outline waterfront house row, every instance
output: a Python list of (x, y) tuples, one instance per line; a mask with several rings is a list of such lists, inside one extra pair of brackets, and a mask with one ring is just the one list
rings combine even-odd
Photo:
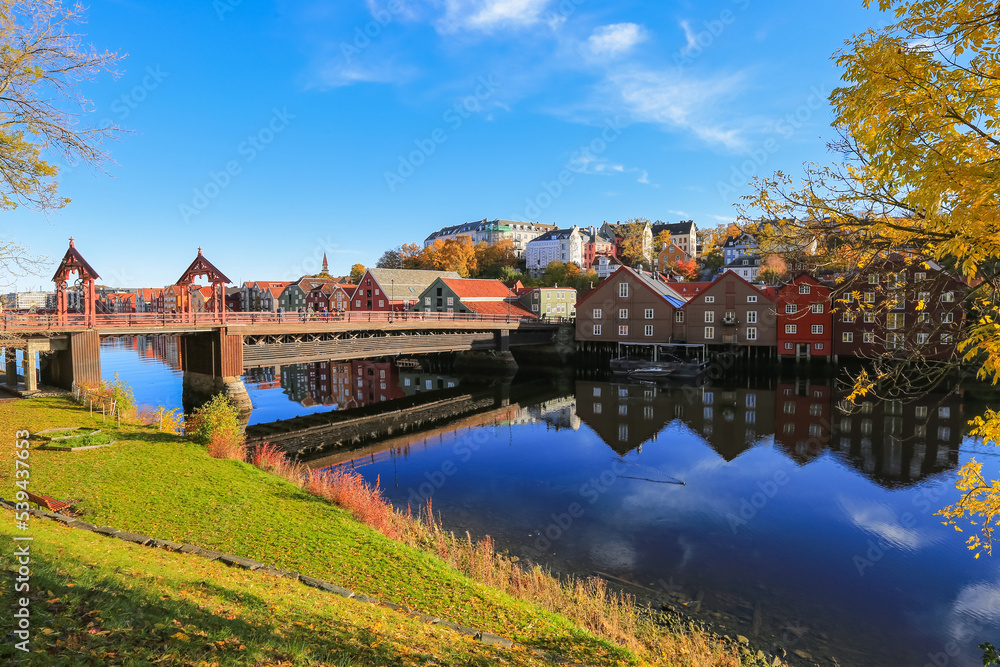
[(623, 266), (577, 304), (576, 333), (577, 341), (600, 343), (687, 343), (718, 347), (742, 347), (763, 354), (801, 358), (840, 356), (875, 356), (886, 351), (932, 359), (953, 357), (963, 320), (964, 285), (932, 262), (909, 262), (898, 256), (878, 261), (865, 272), (832, 287), (803, 272), (779, 288), (753, 284), (733, 272), (725, 272), (712, 283), (670, 283), (657, 273), (639, 272)]

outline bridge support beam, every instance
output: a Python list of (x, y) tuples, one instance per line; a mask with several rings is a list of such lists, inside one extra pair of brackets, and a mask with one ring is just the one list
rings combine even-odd
[(224, 329), (184, 336), (181, 340), (181, 354), (183, 375), (183, 401), (186, 410), (200, 405), (219, 393), (228, 396), (243, 413), (252, 410), (252, 404), (241, 377), (243, 373), (243, 336), (230, 334)]
[(35, 341), (29, 340), (26, 355), (33, 357), (35, 351), (43, 352), (40, 361), (42, 382), (48, 385), (68, 390), (72, 389), (73, 385), (99, 386), (102, 381), (100, 355), (100, 337), (95, 329), (67, 334), (63, 337)]

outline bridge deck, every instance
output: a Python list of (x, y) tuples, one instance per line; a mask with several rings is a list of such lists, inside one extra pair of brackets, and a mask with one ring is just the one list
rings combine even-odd
[(373, 330), (428, 330), (481, 331), (531, 329), (548, 329), (568, 319), (543, 320), (492, 315), (437, 313), (395, 313), (354, 311), (342, 314), (318, 315), (302, 318), (298, 314), (252, 313), (230, 313), (224, 319), (214, 313), (178, 314), (139, 313), (133, 314), (97, 315), (92, 323), (86, 322), (84, 316), (76, 315), (65, 316), (5, 313), (0, 318), (0, 329), (25, 334), (55, 334), (94, 329), (102, 336), (176, 334), (204, 332), (225, 328), (231, 335), (275, 335), (295, 333), (316, 333)]

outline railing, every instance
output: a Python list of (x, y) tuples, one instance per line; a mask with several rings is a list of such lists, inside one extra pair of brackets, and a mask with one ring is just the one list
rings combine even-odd
[(460, 322), (509, 323), (542, 323), (547, 324), (572, 323), (574, 319), (546, 317), (543, 321), (539, 318), (468, 313), (348, 311), (343, 313), (315, 314), (258, 312), (226, 313), (224, 319), (217, 313), (152, 313), (98, 314), (89, 319), (84, 315), (30, 314), (6, 313), (0, 314), (0, 330), (46, 330), (61, 331), (91, 329), (170, 328), (196, 326), (205, 326), (275, 324), (280, 325), (338, 323)]

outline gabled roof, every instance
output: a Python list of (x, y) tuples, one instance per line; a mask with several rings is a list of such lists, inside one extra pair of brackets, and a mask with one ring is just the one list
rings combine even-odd
[(777, 302), (777, 293), (775, 288), (771, 287), (762, 289), (746, 280), (738, 274), (731, 271), (727, 271), (722, 274), (707, 288), (687, 302), (689, 304), (697, 300), (701, 300), (710, 292), (714, 291), (718, 286), (727, 281), (732, 280), (739, 281), (754, 289), (757, 293), (762, 294), (771, 301)]
[(470, 311), (480, 314), (489, 315), (506, 315), (509, 313), (513, 317), (521, 318), (526, 317), (537, 318), (537, 315), (526, 309), (517, 302), (501, 301), (473, 301), (468, 303), (462, 302)]
[(74, 239), (71, 237), (69, 241), (69, 247), (53, 277), (53, 282), (59, 282), (67, 279), (69, 273), (74, 272), (78, 272), (80, 279), (96, 279), (100, 278), (99, 274), (92, 268), (75, 247)]
[(510, 289), (499, 280), (479, 279), (464, 279), (442, 278), (441, 282), (448, 286), (460, 299), (487, 299), (502, 300), (514, 296)]
[(696, 231), (696, 226), (694, 222), (689, 220), (676, 223), (665, 223), (658, 221), (652, 223), (652, 232), (655, 237), (664, 231), (668, 231), (673, 235), (688, 235)]
[(437, 271), (402, 269), (383, 269), (373, 268), (366, 271), (390, 298), (399, 300), (416, 298), (421, 293), (438, 278), (450, 278), (459, 279), (462, 277), (455, 271)]
[(542, 242), (562, 240), (570, 238), (574, 232), (578, 231), (577, 227), (566, 229), (556, 229), (543, 234), (530, 241), (528, 245), (538, 242)]
[(672, 288), (678, 283), (668, 283), (660, 274), (640, 273), (627, 266), (621, 266), (598, 286), (587, 294), (576, 306), (579, 307), (594, 295), (605, 289), (612, 289), (612, 279), (623, 271), (632, 275), (642, 286), (661, 297), (675, 308), (681, 308), (687, 300)]
[(203, 256), (201, 248), (199, 246), (197, 257), (185, 271), (178, 280), (176, 284), (182, 285), (191, 284), (194, 278), (201, 276), (206, 276), (209, 282), (229, 284), (233, 282), (228, 278)]
[[(757, 255), (740, 254), (734, 258), (731, 262), (725, 265), (724, 268), (742, 268), (745, 266), (750, 267), (759, 266), (761, 263), (761, 258)], [(744, 261), (748, 262), (747, 264), (743, 264)]]

